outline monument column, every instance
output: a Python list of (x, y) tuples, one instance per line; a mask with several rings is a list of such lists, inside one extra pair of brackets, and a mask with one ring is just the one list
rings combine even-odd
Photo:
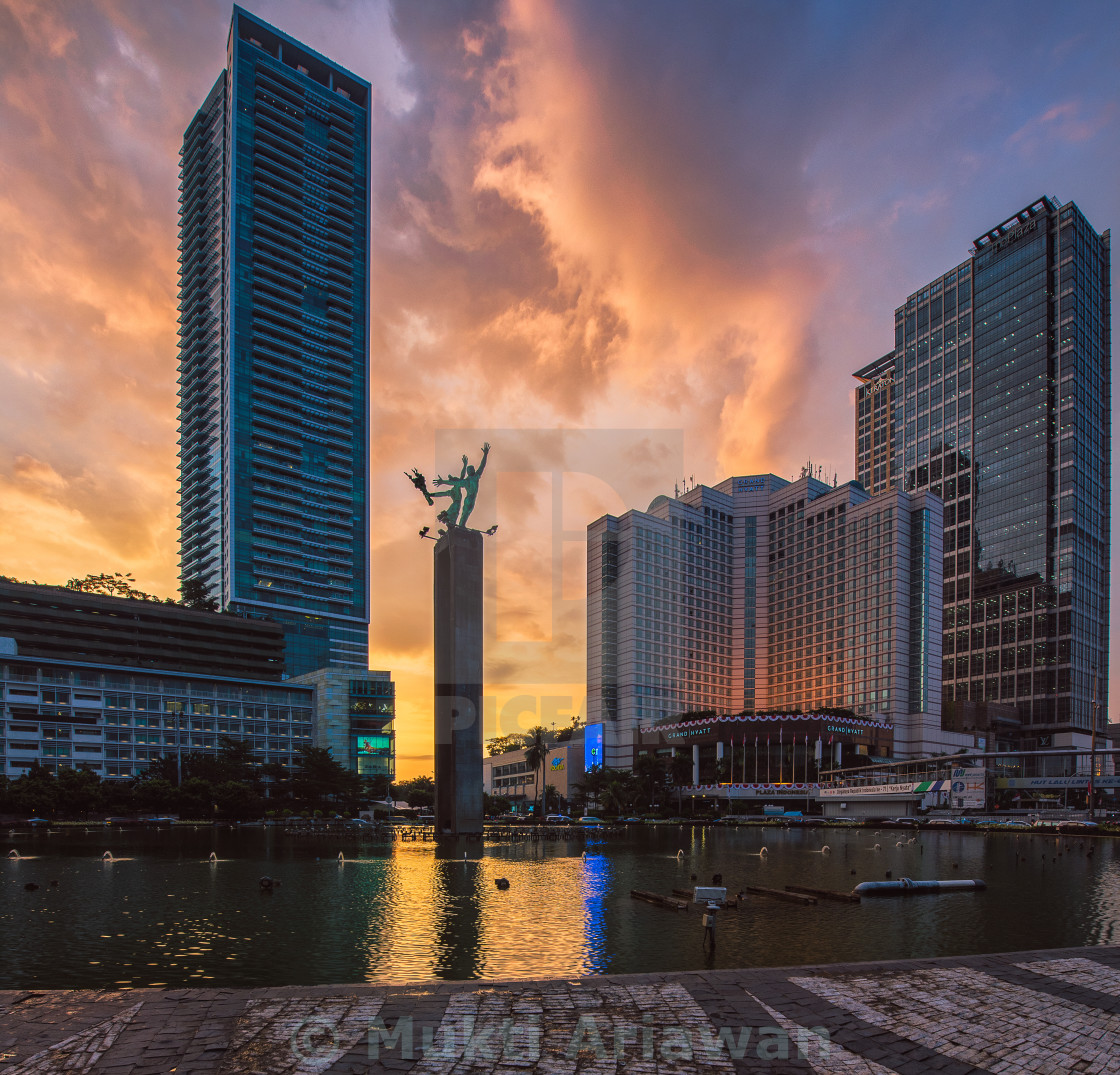
[(435, 700), (435, 743), (436, 831), (441, 835), (481, 834), (483, 830), (483, 761), (482, 696), (483, 674), (483, 535), (477, 531), (452, 525), (438, 538), (434, 550)]

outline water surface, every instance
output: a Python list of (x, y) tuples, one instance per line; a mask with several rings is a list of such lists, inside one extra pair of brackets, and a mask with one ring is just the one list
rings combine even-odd
[[(183, 985), (248, 986), (561, 976), (938, 956), (1113, 942), (1120, 905), (1120, 845), (1111, 840), (1009, 833), (922, 832), (912, 845), (908, 830), (742, 828), (733, 830), (658, 826), (542, 844), (472, 844), (467, 851), (421, 843), (374, 844), (286, 837), (272, 830), (205, 829), (56, 831), (0, 837), (0, 854), (14, 848), (27, 858), (0, 861), (0, 988), (37, 988)], [(750, 896), (744, 908), (719, 913), (715, 954), (703, 951), (700, 913), (668, 911), (630, 898), (631, 888), (669, 893), (720, 873), (732, 892), (745, 883), (780, 888), (789, 883), (847, 891), (858, 881), (884, 879), (886, 872), (915, 879), (980, 878), (989, 884), (986, 892), (802, 906)], [(262, 893), (258, 881), (265, 874), (282, 882), (272, 893)]]

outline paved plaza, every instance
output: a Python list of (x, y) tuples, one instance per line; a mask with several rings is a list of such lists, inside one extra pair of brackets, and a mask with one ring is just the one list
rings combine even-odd
[(394, 986), (295, 987), (256, 990), (0, 991), (0, 1075), (164, 1075), (325, 1075), (329, 1073), (401, 1072), (504, 1075), (600, 1073), (799, 1072), (838, 1075), (1009, 1073), (1115, 1073), (1120, 1071), (1120, 947), (1091, 948), (895, 962), (507, 982), (426, 983)]

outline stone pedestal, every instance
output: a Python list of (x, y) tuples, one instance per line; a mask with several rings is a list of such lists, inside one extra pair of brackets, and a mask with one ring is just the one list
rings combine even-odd
[(483, 830), (483, 750), (482, 717), (483, 651), (483, 535), (477, 531), (454, 527), (436, 542), (434, 553), (435, 671), (435, 741), (436, 833), (445, 836), (480, 834)]

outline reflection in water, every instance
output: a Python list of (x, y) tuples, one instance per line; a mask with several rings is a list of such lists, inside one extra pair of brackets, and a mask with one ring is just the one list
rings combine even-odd
[(582, 872), (581, 889), (584, 906), (583, 922), (584, 926), (583, 937), (584, 965), (581, 969), (582, 974), (597, 973), (606, 961), (607, 931), (605, 909), (607, 905), (610, 886), (611, 868), (610, 860), (601, 847), (586, 853), (581, 859)]
[[(21, 858), (0, 858), (0, 988), (216, 984), (239, 986), (476, 978), (509, 978), (698, 969), (706, 965), (699, 914), (673, 912), (631, 900), (631, 888), (667, 893), (722, 874), (727, 887), (803, 885), (840, 890), (885, 877), (985, 879), (987, 892), (805, 907), (751, 896), (740, 910), (722, 912), (712, 966), (724, 967), (930, 956), (1115, 942), (1120, 906), (1120, 842), (1027, 834), (921, 833), (913, 845), (889, 831), (833, 830), (826, 835), (831, 854), (820, 854), (823, 833), (771, 827), (725, 831), (661, 827), (540, 844), (470, 846), (465, 864), (460, 846), (345, 844), (343, 869), (338, 867), (339, 844), (314, 845), (265, 831), (182, 830), (21, 836), (15, 846)], [(109, 840), (114, 862), (128, 864), (105, 869), (100, 858)], [(280, 884), (267, 894), (258, 884), (264, 874)]]
[(481, 941), (481, 902), (479, 861), (471, 857), (465, 841), (443, 842), (436, 847), (434, 876), (436, 880), (434, 906), (436, 918), (436, 959), (431, 973), (437, 978), (457, 980), (482, 978), (484, 965)]

